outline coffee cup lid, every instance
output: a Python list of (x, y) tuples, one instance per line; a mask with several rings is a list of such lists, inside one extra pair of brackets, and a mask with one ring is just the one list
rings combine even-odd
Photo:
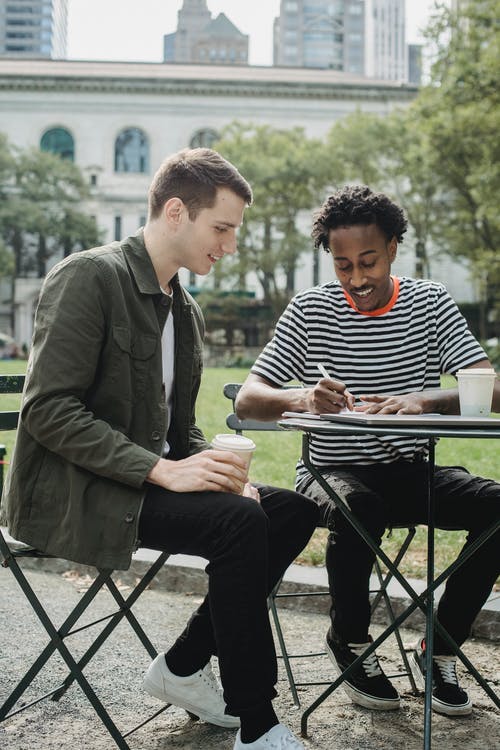
[(255, 450), (256, 446), (252, 440), (244, 436), (235, 434), (217, 434), (212, 442), (213, 447), (223, 448), (227, 450)]
[(466, 368), (464, 369), (459, 369), (456, 374), (457, 376), (460, 375), (485, 376), (485, 375), (490, 376), (495, 374), (495, 370), (492, 368)]

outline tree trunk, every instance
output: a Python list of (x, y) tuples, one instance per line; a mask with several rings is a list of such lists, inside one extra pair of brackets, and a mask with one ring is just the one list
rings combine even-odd
[(313, 286), (319, 285), (320, 263), (320, 252), (319, 248), (314, 248), (313, 253)]
[(430, 274), (429, 263), (425, 243), (422, 239), (417, 239), (415, 250), (416, 257), (415, 264), (415, 277), (418, 279), (429, 278)]
[(38, 278), (44, 278), (46, 274), (46, 240), (44, 236), (40, 234), (37, 252), (37, 272)]

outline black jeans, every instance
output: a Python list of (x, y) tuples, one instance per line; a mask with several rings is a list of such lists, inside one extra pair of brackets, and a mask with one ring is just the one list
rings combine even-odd
[[(337, 471), (322, 471), (329, 484), (345, 502), (376, 542), (380, 544), (385, 528), (427, 523), (427, 463), (396, 462), (365, 466), (347, 466)], [(374, 553), (340, 512), (315, 480), (301, 490), (316, 500), (320, 507), (321, 523), (330, 530), (327, 546), (326, 559), (332, 603), (332, 622), (334, 630), (343, 640), (356, 643), (367, 643), (370, 618), (369, 582), (374, 560)], [(468, 530), (465, 549), (500, 516), (500, 484), (471, 474), (461, 467), (437, 467), (435, 471), (435, 524), (437, 528)], [(468, 636), (473, 622), (490, 593), (500, 570), (500, 531), (492, 537), (449, 577), (437, 609), (437, 619), (460, 646)], [(435, 653), (445, 654), (450, 652), (449, 647), (436, 634)]]
[(154, 549), (201, 556), (207, 558), (208, 594), (173, 646), (176, 658), (193, 665), (193, 672), (204, 667), (213, 654), (217, 654), (228, 712), (235, 715), (270, 701), (276, 694), (274, 687), (277, 677), (276, 657), (267, 606), (267, 596), (291, 563), (307, 543), (318, 521), (318, 505), (296, 492), (258, 485), (262, 503), (235, 494), (210, 492), (176, 493), (151, 485), (145, 499), (139, 522), (139, 538), (142, 546)]

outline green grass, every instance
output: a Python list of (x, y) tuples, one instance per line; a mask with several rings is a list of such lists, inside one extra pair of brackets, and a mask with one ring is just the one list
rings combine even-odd
[[(293, 489), (294, 483), (295, 465), (301, 449), (301, 438), (300, 433), (252, 432), (251, 436), (257, 446), (250, 473), (252, 480)], [(223, 385), (228, 382), (242, 382), (249, 371), (243, 368), (205, 368), (197, 406), (197, 421), (209, 441), (217, 433), (226, 432), (225, 418), (231, 410), (231, 404), (222, 394)], [(500, 463), (498, 459), (498, 444), (493, 440), (463, 440), (441, 439), (436, 450), (436, 462), (445, 465), (464, 465), (472, 472), (500, 481)], [(436, 535), (436, 570), (440, 570), (456, 557), (465, 540), (465, 532), (445, 532), (437, 530)], [(403, 572), (414, 577), (424, 577), (426, 568), (426, 529), (420, 526), (402, 567)], [(318, 529), (299, 559), (303, 564), (318, 565), (324, 564), (324, 550), (326, 535), (325, 529)], [(25, 371), (26, 361), (0, 361), (0, 374), (17, 374)], [(395, 530), (390, 538), (384, 540), (384, 548), (388, 555), (395, 554), (404, 535), (404, 530)], [(2, 408), (17, 409), (19, 402), (18, 396), (1, 396)], [(11, 455), (14, 433), (0, 433), (0, 443), (6, 444), (8, 455)], [(454, 382), (452, 378), (447, 378), (443, 380), (443, 387), (450, 387)]]

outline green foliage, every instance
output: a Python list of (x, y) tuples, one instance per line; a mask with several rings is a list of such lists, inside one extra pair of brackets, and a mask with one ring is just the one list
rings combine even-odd
[[(238, 361), (241, 366), (247, 364), (240, 355), (234, 355), (233, 346), (238, 343), (253, 347), (258, 346), (264, 346), (267, 342), (275, 320), (271, 305), (255, 297), (252, 293), (239, 290), (237, 292), (214, 290), (204, 289), (197, 297), (198, 302), (203, 310), (206, 324), (207, 335), (206, 340), (210, 344), (224, 350), (219, 352), (223, 359), (218, 358), (216, 363), (220, 366), (237, 366)], [(248, 364), (253, 364), (253, 359)]]
[(14, 259), (10, 250), (6, 246), (2, 239), (0, 237), (0, 277), (11, 276), (14, 271), (15, 266)]
[(4, 136), (0, 136), (0, 238), (5, 252), (10, 253), (14, 262), (8, 263), (6, 253), (0, 254), (0, 272), (10, 273), (13, 265), (17, 276), (26, 275), (44, 276), (46, 272), (46, 262), (54, 254), (66, 255), (99, 242), (99, 235), (95, 220), (80, 210), (81, 203), (89, 196), (86, 183), (78, 167), (68, 160), (63, 160), (59, 156), (33, 149), (22, 150), (11, 147)]
[(492, 344), (488, 344), (488, 342), (482, 342), (483, 347), (488, 355), (488, 358), (497, 372), (500, 371), (500, 343)]
[(401, 253), (413, 239), (416, 258), (415, 276), (432, 276), (429, 264), (429, 247), (432, 240), (433, 249), (472, 262), (472, 271), (480, 291), (481, 304), (479, 326), (481, 338), (488, 337), (487, 317), (500, 323), (500, 262), (498, 252), (500, 245), (500, 216), (498, 210), (498, 196), (500, 192), (500, 139), (500, 89), (498, 85), (498, 61), (500, 50), (500, 0), (483, 0), (479, 2), (461, 2), (458, 16), (443, 4), (438, 5), (427, 34), (434, 51), (431, 79), (408, 108), (383, 116), (356, 112), (335, 123), (327, 138), (328, 163), (331, 169), (331, 182), (336, 186), (346, 183), (361, 182), (392, 195), (405, 209), (413, 231), (405, 241)]
[[(227, 271), (239, 288), (244, 288), (244, 276), (250, 271), (255, 273), (261, 285), (265, 302), (272, 302), (278, 314), (295, 289), (295, 276), (299, 256), (311, 246), (311, 242), (297, 227), (297, 215), (302, 210), (310, 210), (321, 202), (323, 190), (328, 178), (321, 141), (306, 137), (303, 128), (277, 129), (267, 125), (244, 124), (235, 122), (226, 128), (215, 148), (236, 165), (253, 187), (254, 203), (247, 211), (244, 225), (239, 233), (239, 250)], [(280, 285), (279, 273), (285, 274), (285, 289)]]
[(500, 263), (498, 257), (500, 242), (500, 217), (498, 211), (498, 196), (500, 189), (500, 142), (498, 136), (500, 129), (500, 91), (498, 85), (498, 58), (500, 51), (500, 0), (481, 0), (481, 2), (461, 2), (458, 14), (442, 7), (426, 33), (436, 51), (430, 84), (420, 94), (413, 109), (413, 114), (426, 134), (430, 147), (430, 168), (435, 173), (436, 183), (446, 199), (446, 210), (441, 212), (433, 227), (434, 239), (452, 255), (472, 261), (474, 273), (481, 288), (481, 297), (484, 303), (482, 329), (484, 337), (487, 304), (496, 305), (496, 319), (500, 321), (500, 300), (496, 292), (500, 285)]
[[(415, 244), (416, 264), (414, 275), (420, 277), (429, 275), (427, 248), (432, 226), (441, 207), (433, 172), (429, 167), (429, 146), (425, 133), (416, 120), (411, 110), (397, 110), (386, 116), (381, 116), (359, 112), (350, 115), (334, 124), (327, 137), (327, 147), (336, 187), (346, 183), (362, 183), (389, 194), (404, 208), (413, 231), (413, 240)], [(401, 251), (407, 246), (407, 239)]]

